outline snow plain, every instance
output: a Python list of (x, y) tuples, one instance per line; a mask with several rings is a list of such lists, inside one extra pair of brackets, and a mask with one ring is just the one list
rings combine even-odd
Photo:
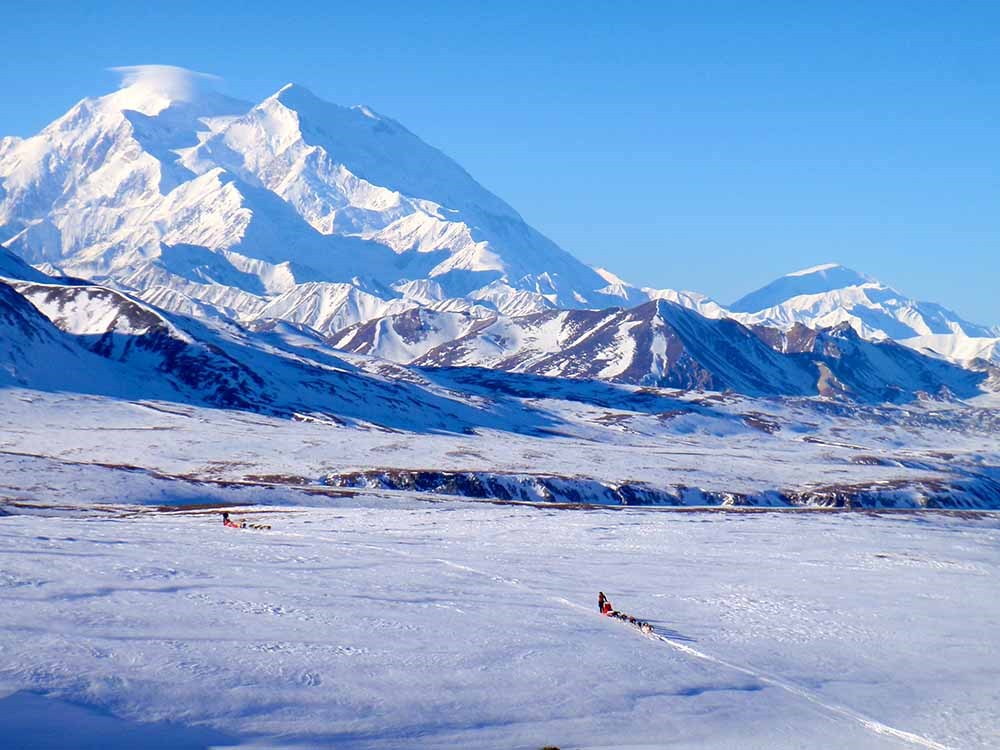
[[(807, 415), (796, 402), (753, 400), (787, 427), (772, 435), (744, 425), (740, 398), (661, 424), (645, 414), (555, 399), (530, 401), (561, 427), (558, 434), (404, 432), (187, 406), (5, 388), (0, 400), (0, 745), (21, 748), (227, 747), (446, 748), (990, 748), (1000, 746), (1000, 599), (1000, 514), (993, 512), (859, 512), (559, 507), (474, 501), (408, 492), (340, 489), (318, 483), (326, 472), (378, 466), (553, 472), (615, 481), (638, 478), (744, 489), (809, 482), (878, 482), (943, 474), (948, 464), (995, 466), (996, 440), (988, 421), (959, 433), (896, 420), (830, 417), (801, 434), (789, 426)], [(595, 613), (598, 589), (626, 611), (655, 622), (660, 637), (652, 639)], [(274, 527), (271, 531), (230, 530), (218, 523), (221, 506)], [(856, 463), (851, 456), (876, 454), (919, 458), (913, 466)]]
[[(0, 735), (17, 747), (130, 747), (138, 735), (153, 747), (524, 748), (672, 747), (681, 748), (991, 748), (1000, 743), (996, 718), (1000, 699), (999, 601), (1000, 519), (995, 515), (672, 511), (627, 509), (565, 510), (362, 494), (325, 501), (325, 508), (247, 508), (246, 517), (273, 525), (272, 532), (225, 529), (215, 509), (160, 510), (114, 505), (68, 515), (52, 509), (0, 517)], [(597, 616), (594, 598), (603, 588), (619, 607), (654, 621), (660, 637), (648, 639), (626, 625)]]

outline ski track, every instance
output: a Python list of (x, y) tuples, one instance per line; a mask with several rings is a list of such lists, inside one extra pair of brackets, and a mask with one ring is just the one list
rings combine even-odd
[[(924, 736), (890, 726), (844, 706), (826, 701), (810, 691), (776, 676), (711, 655), (654, 632), (648, 635), (639, 633), (642, 637), (655, 641), (691, 657), (727, 668), (752, 677), (766, 684), (776, 687), (805, 700), (834, 716), (851, 720), (872, 733), (896, 739), (909, 744), (933, 750), (956, 750), (952, 746), (946, 745)], [(434, 562), (462, 571), (487, 578), (493, 581), (517, 588), (533, 595), (592, 616), (595, 612), (590, 608), (562, 597), (543, 594), (516, 580), (442, 558), (429, 558)], [(368, 544), (359, 544), (355, 546), (406, 557), (416, 557), (411, 552)], [(276, 532), (282, 535), (316, 539), (337, 543), (343, 542), (327, 537), (317, 537), (291, 532)]]

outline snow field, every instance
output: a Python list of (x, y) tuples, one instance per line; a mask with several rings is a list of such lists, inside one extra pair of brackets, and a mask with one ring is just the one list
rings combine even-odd
[[(363, 495), (328, 509), (258, 509), (251, 517), (274, 525), (272, 533), (223, 529), (214, 511), (159, 513), (129, 507), (109, 516), (0, 517), (0, 693), (3, 701), (65, 701), (119, 722), (169, 722), (170, 732), (205, 732), (225, 746), (373, 748), (700, 747), (995, 748), (1000, 658), (995, 635), (1000, 609), (995, 596), (1000, 530), (998, 516), (678, 513), (624, 510), (571, 511), (455, 503), (366, 503)], [(648, 639), (626, 625), (596, 616), (596, 591), (605, 590), (617, 606), (654, 622), (662, 639)], [(13, 727), (0, 709), (0, 732), (23, 738), (31, 729)]]

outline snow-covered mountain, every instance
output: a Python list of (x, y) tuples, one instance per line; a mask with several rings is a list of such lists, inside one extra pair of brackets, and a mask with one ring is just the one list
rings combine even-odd
[[(751, 396), (841, 396), (864, 402), (909, 401), (925, 393), (936, 396), (974, 397), (995, 372), (966, 370), (893, 343), (862, 340), (847, 324), (818, 332), (798, 324), (789, 331), (759, 325), (751, 329), (728, 317), (709, 318), (688, 307), (660, 298), (629, 309), (551, 310), (511, 317), (479, 308), (456, 310), (418, 307), (352, 326), (326, 339), (310, 325), (267, 317), (247, 326), (209, 316), (201, 320), (163, 310), (123, 291), (79, 280), (46, 277), (0, 248), (3, 356), (5, 382), (23, 386), (101, 394), (130, 399), (153, 398), (288, 415), (315, 414), (408, 429), (466, 430), (481, 427), (534, 430), (538, 419), (477, 402), (463, 387), (435, 386), (427, 368), (472, 368), (576, 380), (591, 379), (634, 385), (732, 391)], [(304, 305), (295, 307), (307, 316), (320, 313)], [(401, 368), (384, 359), (423, 369)]]
[[(521, 338), (536, 328), (555, 339), (526, 345), (536, 371), (588, 373), (596, 376), (698, 383), (742, 383), (732, 372), (680, 377), (676, 360), (665, 377), (653, 346), (665, 305), (641, 307), (653, 299), (686, 308), (705, 318), (788, 330), (800, 323), (816, 330), (849, 324), (866, 340), (896, 339), (927, 355), (965, 363), (978, 358), (1000, 364), (1000, 331), (972, 324), (939, 305), (915, 301), (863, 274), (832, 264), (792, 273), (726, 307), (701, 294), (631, 285), (608, 270), (587, 267), (525, 223), (513, 208), (481, 186), (455, 162), (394, 121), (365, 107), (343, 107), (322, 101), (301, 86), (287, 85), (256, 105), (218, 94), (197, 74), (161, 65), (125, 69), (125, 86), (108, 95), (84, 99), (34, 137), (0, 140), (0, 240), (35, 269), (4, 256), (0, 275), (49, 284), (36, 269), (114, 287), (158, 309), (200, 319), (263, 325), (274, 319), (308, 327), (342, 345), (402, 362), (420, 362), (439, 346), (458, 347), (435, 356), (484, 365), (526, 355)], [(611, 319), (647, 338), (589, 362), (590, 346), (568, 345), (584, 334), (591, 342)], [(728, 326), (699, 323), (721, 351), (729, 351)], [(483, 354), (492, 340), (506, 342), (493, 354)], [(634, 336), (623, 331), (616, 340), (632, 341)], [(571, 332), (551, 333), (563, 323)]]
[(938, 304), (918, 301), (866, 275), (836, 264), (826, 264), (788, 274), (734, 302), (729, 308), (730, 312), (743, 315), (746, 321), (788, 327), (800, 322), (811, 327), (828, 327), (847, 322), (865, 338), (907, 339), (915, 336), (956, 334), (971, 337), (986, 337), (996, 335), (997, 331), (962, 319), (958, 314)]
[(836, 264), (831, 263), (800, 270), (785, 275), (757, 290), (746, 295), (729, 306), (730, 311), (738, 313), (752, 313), (774, 307), (799, 296), (828, 294), (843, 288), (876, 283), (871, 277)]
[(826, 264), (788, 274), (734, 302), (729, 308), (729, 314), (748, 325), (759, 324), (786, 329), (800, 323), (811, 328), (825, 328), (847, 323), (861, 336), (875, 340), (893, 339), (921, 351), (956, 361), (967, 361), (978, 358), (1000, 362), (1000, 331), (964, 320), (955, 312), (935, 303), (917, 301), (869, 276), (836, 264)]
[(377, 356), (420, 367), (473, 367), (574, 379), (585, 378), (640, 385), (734, 391), (752, 396), (807, 395), (843, 396), (865, 401), (907, 401), (920, 394), (973, 396), (985, 377), (888, 341), (876, 342), (863, 339), (846, 324), (819, 331), (798, 324), (789, 332), (763, 326), (748, 328), (731, 318), (708, 318), (685, 306), (660, 299), (626, 310), (556, 310), (516, 317), (475, 317), (468, 314), (413, 310), (356, 325), (329, 339), (337, 349)]
[(176, 311), (235, 316), (247, 321), (271, 314), (329, 330), (434, 301), (520, 313), (554, 307), (603, 307), (620, 302), (603, 278), (526, 224), (514, 209), (482, 187), (457, 164), (394, 121), (365, 107), (342, 107), (322, 101), (301, 86), (288, 85), (255, 106), (207, 90), (186, 71), (153, 66), (130, 70), (124, 87), (103, 97), (84, 99), (33, 138), (3, 140), (0, 150), (0, 240), (31, 264), (48, 264), (66, 274), (111, 283)]

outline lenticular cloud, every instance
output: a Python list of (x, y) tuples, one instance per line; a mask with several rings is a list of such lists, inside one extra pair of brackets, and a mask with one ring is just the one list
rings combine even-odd
[(213, 88), (215, 83), (221, 80), (218, 76), (169, 65), (137, 65), (115, 67), (108, 69), (122, 75), (122, 87), (137, 87), (146, 88), (162, 93), (175, 100), (190, 100), (199, 93)]

